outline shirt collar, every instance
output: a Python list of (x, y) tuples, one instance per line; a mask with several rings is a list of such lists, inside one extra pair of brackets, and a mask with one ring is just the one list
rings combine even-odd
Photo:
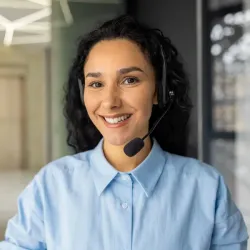
[[(140, 185), (148, 198), (152, 193), (162, 172), (166, 161), (165, 156), (165, 152), (161, 148), (157, 141), (153, 138), (153, 145), (151, 150), (149, 154), (140, 165), (137, 166), (137, 168), (130, 172), (130, 173)], [(94, 181), (97, 191), (99, 197), (101, 194), (112, 181), (116, 176), (119, 172), (108, 162), (104, 155), (103, 150), (103, 137), (95, 148), (91, 151), (90, 158), (91, 169), (93, 176)]]

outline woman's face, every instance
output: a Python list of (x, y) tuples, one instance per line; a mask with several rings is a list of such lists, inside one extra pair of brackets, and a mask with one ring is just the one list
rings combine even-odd
[(121, 146), (125, 144), (136, 137), (142, 137), (149, 131), (149, 121), (151, 114), (153, 104), (157, 104), (157, 98), (154, 72), (150, 63), (137, 45), (130, 41), (125, 39), (115, 39), (117, 40), (102, 41), (96, 44), (91, 50), (84, 66), (85, 87), (84, 88), (84, 102), (89, 116), (93, 123), (103, 136), (105, 141), (113, 145)]

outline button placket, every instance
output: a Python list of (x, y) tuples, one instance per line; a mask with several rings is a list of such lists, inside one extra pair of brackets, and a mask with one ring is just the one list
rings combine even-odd
[(114, 189), (117, 196), (117, 206), (119, 217), (119, 230), (124, 229), (121, 231), (126, 232), (119, 236), (119, 248), (123, 248), (123, 247), (127, 250), (131, 250), (131, 246), (132, 222), (132, 202), (133, 200), (132, 195), (132, 191), (133, 185), (132, 178), (127, 174), (120, 173), (120, 174), (117, 179), (117, 187)]

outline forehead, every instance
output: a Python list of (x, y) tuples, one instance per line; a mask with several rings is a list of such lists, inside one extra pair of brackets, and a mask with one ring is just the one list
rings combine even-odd
[(128, 67), (133, 66), (139, 66), (149, 71), (151, 67), (146, 57), (138, 45), (131, 41), (126, 39), (115, 39), (113, 40), (107, 40), (98, 42), (95, 46), (91, 49), (86, 61), (84, 68), (84, 70), (91, 70), (95, 69), (100, 71), (109, 68), (122, 68), (128, 66)]

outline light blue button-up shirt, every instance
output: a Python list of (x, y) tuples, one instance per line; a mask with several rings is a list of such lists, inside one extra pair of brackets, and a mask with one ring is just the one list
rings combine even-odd
[(151, 152), (143, 162), (135, 169), (128, 173), (120, 173), (107, 162), (102, 149), (103, 139), (95, 149), (72, 156), (66, 156), (49, 164), (40, 171), (19, 197), (18, 204), (18, 214), (9, 221), (6, 232), (5, 241), (0, 243), (0, 250), (42, 250), (46, 249), (51, 250), (246, 250), (248, 234), (241, 214), (231, 199), (229, 192), (221, 175), (213, 168), (194, 159), (177, 156), (163, 151), (155, 140)]

